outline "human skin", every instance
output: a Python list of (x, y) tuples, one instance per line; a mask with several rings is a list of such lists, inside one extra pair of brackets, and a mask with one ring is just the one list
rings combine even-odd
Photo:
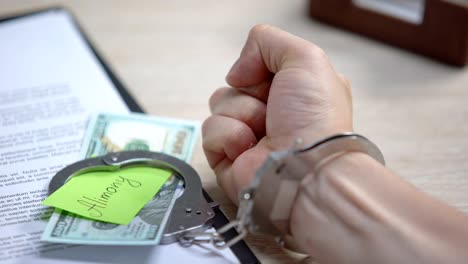
[[(230, 87), (219, 88), (210, 99), (210, 107), (212, 114), (203, 124), (203, 147), (209, 163), (214, 170), (219, 184), (234, 203), (238, 201), (238, 193), (247, 185), (269, 153), (290, 147), (298, 137), (307, 144), (333, 134), (352, 131), (352, 101), (349, 83), (343, 76), (336, 72), (323, 51), (314, 44), (268, 25), (260, 25), (252, 28), (239, 58), (228, 73), (226, 80)], [(468, 217), (451, 207), (424, 194), (366, 155), (359, 153), (347, 153), (329, 160), (318, 169), (307, 175), (302, 183), (291, 212), (289, 229), (294, 241), (307, 253), (322, 263), (466, 263), (468, 256), (465, 247), (468, 243)]]

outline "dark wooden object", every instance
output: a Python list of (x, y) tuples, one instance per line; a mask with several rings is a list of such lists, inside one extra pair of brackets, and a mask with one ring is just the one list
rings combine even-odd
[(418, 25), (407, 22), (394, 17), (359, 7), (353, 4), (352, 0), (310, 0), (310, 7), (309, 12), (311, 16), (321, 21), (356, 32), (399, 47), (425, 55), (444, 62), (458, 66), (465, 66), (468, 62), (468, 6), (457, 4), (451, 2), (440, 0), (427, 0), (422, 24)]

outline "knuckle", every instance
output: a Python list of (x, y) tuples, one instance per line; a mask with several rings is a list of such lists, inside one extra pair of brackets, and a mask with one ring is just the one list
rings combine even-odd
[[(205, 139), (207, 134), (210, 130), (211, 129), (209, 129), (213, 120), (213, 116), (209, 116), (208, 118), (203, 121), (201, 128), (202, 134), (202, 138)], [(202, 144), (205, 144), (205, 140), (203, 141), (204, 143)]]
[(313, 66), (321, 66), (330, 65), (330, 63), (327, 55), (323, 49), (315, 44), (306, 40), (301, 40), (296, 43), (294, 47), (291, 51), (292, 56), (302, 61), (307, 61)]
[(220, 88), (219, 88), (213, 92), (209, 99), (209, 104), (211, 112), (213, 112), (213, 110), (217, 104), (218, 104), (220, 100), (226, 93), (230, 88), (224, 87)]
[(274, 27), (268, 24), (257, 24), (251, 29), (249, 35), (254, 37), (262, 34), (266, 32), (267, 32), (273, 28)]
[(324, 50), (315, 44), (308, 42), (308, 46), (307, 50), (308, 56), (310, 56), (312, 59), (322, 61), (328, 61), (328, 57)]
[(272, 26), (267, 24), (258, 24), (254, 26), (250, 31), (250, 33), (255, 34), (261, 33), (269, 30)]

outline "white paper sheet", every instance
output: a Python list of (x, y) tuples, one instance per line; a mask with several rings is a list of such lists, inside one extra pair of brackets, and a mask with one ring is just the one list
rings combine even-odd
[(51, 211), (39, 204), (47, 194), (47, 186), (54, 173), (64, 166), (77, 160), (86, 122), (90, 113), (102, 111), (108, 112), (127, 113), (128, 109), (75, 27), (70, 16), (64, 11), (51, 11), (0, 24), (0, 263), (163, 263), (167, 262), (184, 263), (239, 263), (230, 250), (217, 251), (213, 249), (209, 250), (198, 247), (183, 248), (176, 244), (166, 246), (144, 247), (81, 246), (46, 243), (38, 241)]

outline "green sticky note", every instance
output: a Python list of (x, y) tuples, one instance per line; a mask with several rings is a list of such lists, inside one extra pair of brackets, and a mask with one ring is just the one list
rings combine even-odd
[(72, 177), (69, 181), (43, 201), (44, 205), (52, 206), (64, 210), (89, 218), (101, 221), (125, 225), (129, 224), (140, 210), (159, 190), (171, 175), (172, 172), (156, 168), (138, 166), (125, 168), (115, 171), (100, 171), (88, 172)]

